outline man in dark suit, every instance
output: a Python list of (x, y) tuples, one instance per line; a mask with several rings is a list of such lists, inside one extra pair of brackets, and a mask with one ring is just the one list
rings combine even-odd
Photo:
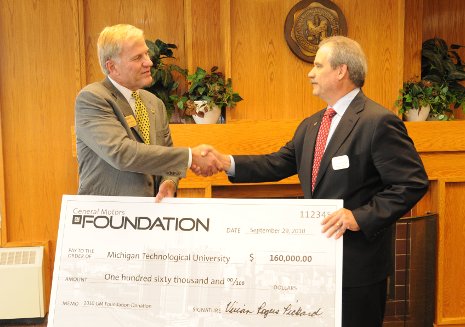
[(142, 89), (152, 83), (150, 69), (153, 64), (149, 57), (143, 31), (131, 25), (120, 24), (105, 28), (100, 34), (97, 45), (100, 65), (106, 77), (103, 81), (91, 84), (82, 89), (76, 98), (75, 121), (77, 145), (77, 154), (79, 165), (79, 194), (141, 196), (157, 196), (157, 201), (166, 196), (174, 196), (179, 178), (184, 176), (189, 167), (196, 167), (198, 173), (209, 176), (222, 168), (217, 159), (211, 154), (202, 157), (201, 153), (210, 147), (202, 145), (191, 149), (173, 147), (165, 106), (155, 95)]
[[(305, 199), (344, 199), (344, 207), (326, 217), (322, 222), (322, 231), (329, 237), (339, 238), (344, 234), (342, 313), (342, 325), (346, 327), (374, 327), (382, 325), (386, 299), (387, 277), (392, 264), (390, 260), (392, 228), (395, 222), (413, 207), (427, 191), (428, 179), (421, 161), (402, 121), (394, 114), (366, 97), (361, 90), (367, 69), (366, 58), (358, 43), (346, 37), (338, 36), (326, 39), (321, 43), (314, 62), (314, 66), (309, 75), (313, 88), (313, 94), (323, 99), (333, 109), (325, 109), (304, 120), (298, 127), (292, 139), (277, 152), (265, 155), (229, 156), (216, 153), (223, 163), (232, 182), (254, 182), (277, 181), (298, 173)], [(314, 151), (324, 113), (335, 110), (335, 115), (329, 123), (329, 135), (320, 150)], [(317, 152), (323, 153), (318, 169), (312, 174), (312, 170), (315, 166), (314, 157)]]

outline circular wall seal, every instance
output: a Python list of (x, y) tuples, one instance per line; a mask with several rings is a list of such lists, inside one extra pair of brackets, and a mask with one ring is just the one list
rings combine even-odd
[(313, 63), (320, 42), (325, 38), (336, 35), (347, 36), (347, 26), (345, 18), (340, 9), (333, 3), (328, 0), (310, 1), (312, 0), (302, 0), (295, 5), (287, 15), (284, 30), (286, 41), (292, 52), (301, 59), (307, 62)]

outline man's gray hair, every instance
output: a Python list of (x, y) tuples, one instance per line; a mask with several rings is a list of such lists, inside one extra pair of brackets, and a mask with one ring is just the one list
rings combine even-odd
[(120, 24), (116, 25), (110, 26), (104, 28), (100, 34), (97, 43), (97, 50), (99, 61), (100, 66), (104, 74), (107, 75), (110, 73), (106, 67), (106, 63), (108, 59), (118, 60), (119, 54), (121, 53), (123, 42), (129, 39), (134, 38), (144, 37), (144, 32), (140, 29), (128, 24)]
[(343, 64), (347, 65), (350, 80), (358, 87), (362, 87), (364, 84), (367, 71), (367, 62), (366, 57), (359, 43), (349, 38), (342, 36), (332, 36), (321, 41), (319, 45), (320, 48), (325, 45), (331, 48), (329, 59), (330, 65), (334, 69)]

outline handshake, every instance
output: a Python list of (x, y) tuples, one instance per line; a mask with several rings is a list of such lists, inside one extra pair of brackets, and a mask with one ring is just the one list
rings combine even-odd
[(190, 168), (196, 175), (200, 175), (205, 177), (210, 176), (217, 173), (221, 171), (228, 171), (231, 163), (229, 155), (226, 155), (219, 152), (213, 147), (209, 145), (202, 144), (191, 149), (192, 153), (192, 163)]

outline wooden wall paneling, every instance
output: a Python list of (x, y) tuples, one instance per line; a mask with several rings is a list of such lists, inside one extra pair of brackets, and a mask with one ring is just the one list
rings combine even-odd
[[(2, 143), (3, 145), (2, 134), (2, 122), (1, 115), (2, 111), (0, 105), (0, 246), (4, 245), (2, 244), (4, 239), (6, 243), (6, 234), (4, 237), (4, 232), (6, 233), (6, 224), (5, 203), (5, 193), (4, 176), (3, 153), (3, 148)], [(0, 89), (0, 99), (2, 96), (0, 87)]]
[[(188, 55), (190, 62), (188, 68), (191, 74), (199, 67), (209, 71), (212, 66), (218, 66), (223, 73), (225, 68), (222, 50), (223, 46), (222, 35), (221, 7), (220, 1), (214, 0), (186, 0), (186, 14), (188, 23), (186, 27), (186, 38), (190, 39), (191, 44)], [(223, 22), (226, 24), (229, 22)]]
[[(229, 124), (199, 125), (194, 124), (182, 125), (170, 125), (174, 144), (177, 146), (192, 146), (204, 143), (213, 145), (220, 151), (224, 153), (237, 154), (261, 154), (276, 151), (289, 140), (290, 140), (299, 122), (297, 121), (242, 121)], [(221, 185), (230, 184), (227, 180), (226, 175), (222, 173), (207, 178), (199, 177), (188, 171), (187, 178), (181, 180), (180, 186), (187, 187), (196, 182), (208, 181), (213, 185)], [(291, 178), (292, 182), (296, 180)]]
[(2, 242), (41, 240), (55, 239), (56, 235), (62, 194), (75, 192), (77, 183), (76, 176), (76, 164), (71, 155), (69, 140), (69, 126), (73, 124), (73, 103), (80, 77), (74, 74), (79, 61), (78, 28), (77, 20), (78, 10), (77, 1), (64, 2), (57, 0), (34, 2), (26, 0), (2, 1), (0, 6), (2, 47), (0, 51), (0, 91), (1, 95), (3, 159), (6, 221), (6, 238)]
[(451, 153), (445, 152), (443, 153), (421, 153), (421, 157), (423, 161), (426, 170), (430, 179), (450, 177), (454, 177), (457, 178), (465, 175), (465, 152)]
[[(79, 76), (77, 88), (79, 90), (83, 88), (87, 83), (87, 75), (86, 77), (87, 70), (86, 55), (85, 32), (84, 2), (81, 0), (77, 0), (77, 18), (78, 30), (77, 41), (79, 45), (79, 64), (76, 68), (76, 76)], [(75, 134), (74, 121), (71, 127), (72, 145), (73, 157), (76, 158), (76, 143)]]
[[(301, 119), (323, 108), (325, 104), (319, 99), (313, 96), (307, 75), (313, 65), (302, 61), (292, 54), (285, 41), (283, 33), (285, 17), (296, 1), (263, 1), (231, 0), (231, 32), (232, 76), (236, 87), (245, 100), (231, 113), (232, 120)], [(360, 42), (368, 57), (369, 71), (364, 92), (376, 101), (394, 111), (393, 103), (402, 84), (403, 62), (402, 58), (403, 48), (404, 4), (403, 0), (391, 1), (376, 0), (369, 6), (362, 0), (340, 0), (334, 1), (341, 9), (346, 17), (348, 25), (348, 35)], [(387, 24), (380, 24), (381, 20)]]
[(160, 39), (167, 43), (173, 43), (177, 45), (178, 49), (173, 52), (176, 59), (172, 61), (182, 67), (186, 67), (186, 61), (184, 33), (184, 7), (183, 0), (81, 0), (83, 1), (84, 19), (84, 29), (86, 72), (87, 79), (86, 84), (104, 79), (98, 62), (96, 45), (98, 37), (103, 28), (107, 26), (123, 23), (131, 24), (144, 30), (146, 38), (151, 40)]
[(75, 192), (77, 184), (75, 159), (72, 158), (69, 140), (69, 128), (73, 123), (73, 111), (74, 97), (80, 85), (79, 30), (79, 0), (63, 2), (59, 0), (35, 2), (25, 0), (0, 2), (0, 37), (4, 45), (0, 50), (0, 108), (1, 112), (0, 145), (4, 157), (0, 155), (2, 199), (2, 246), (15, 247), (43, 245), (45, 249), (44, 260), (45, 306), (48, 311), (51, 276), (62, 194), (71, 194)]
[(212, 195), (215, 198), (303, 198), (303, 193), (300, 184), (297, 180), (295, 183), (289, 184), (277, 184), (267, 183), (231, 185), (223, 185), (213, 186)]
[(417, 151), (420, 153), (426, 170), (430, 179), (436, 179), (450, 177), (458, 178), (465, 175), (465, 135), (462, 133), (465, 128), (465, 121), (435, 122), (406, 122), (406, 126), (410, 137), (414, 140)]
[(405, 0), (404, 20), (404, 30), (403, 37), (404, 35), (403, 60), (403, 80), (406, 81), (413, 78), (419, 79), (421, 76), (421, 54), (423, 30), (422, 28), (423, 24), (423, 0)]
[(456, 121), (442, 122), (436, 121), (414, 122), (406, 122), (405, 124), (408, 130), (409, 135), (414, 140), (417, 151), (422, 152), (460, 152), (465, 151), (465, 136), (463, 132), (465, 128), (465, 121), (458, 120)]
[(212, 184), (207, 181), (200, 181), (202, 182), (197, 182), (191, 183), (190, 182), (188, 186), (183, 186), (185, 185), (181, 184), (180, 185), (177, 192), (177, 197), (184, 198), (211, 198), (212, 196), (212, 190), (211, 185)]
[(432, 213), (438, 213), (439, 209), (438, 200), (438, 180), (429, 178), (429, 188), (427, 193), (423, 197), (412, 209), (406, 216), (413, 217), (426, 215)]
[(394, 102), (397, 97), (399, 88), (402, 86), (403, 74), (404, 30), (404, 0), (387, 1), (381, 0), (372, 1), (368, 7), (365, 0), (339, 0), (334, 2), (338, 4), (346, 16), (348, 27), (348, 36), (358, 41), (364, 50), (368, 61), (368, 72), (366, 82), (363, 89), (366, 95), (387, 108), (393, 111), (397, 111), (394, 107)]
[[(465, 18), (464, 14), (465, 10), (465, 1), (461, 0), (423, 0), (424, 4), (423, 9), (423, 41), (431, 38), (438, 37), (444, 39), (448, 45), (455, 44), (465, 45), (465, 36), (463, 32), (463, 27), (465, 22)], [(455, 110), (455, 117), (461, 119), (465, 119), (465, 114), (463, 110)], [(456, 51), (460, 54), (461, 59), (465, 61), (465, 48), (461, 48)]]
[(307, 75), (313, 66), (301, 60), (294, 55), (288, 47), (284, 37), (284, 25), (287, 14), (297, 2), (293, 0), (275, 0), (263, 1), (231, 0), (231, 71), (234, 87), (244, 99), (231, 113), (231, 121), (248, 120), (278, 120), (301, 119), (324, 107), (324, 103), (312, 95), (312, 89)]
[(186, 67), (189, 71), (193, 71), (194, 67), (193, 58), (193, 25), (192, 4), (192, 0), (186, 0), (184, 3), (184, 29), (185, 45)]
[(266, 153), (270, 151), (276, 151), (288, 141), (291, 139), (299, 122), (295, 120), (287, 120), (283, 121), (242, 121), (231, 124), (227, 124), (197, 125), (193, 124), (183, 125), (170, 125), (174, 144), (178, 146), (191, 146), (203, 143), (214, 145), (220, 151), (225, 153), (240, 154), (244, 153), (251, 154), (255, 154)]
[[(441, 15), (443, 15), (440, 4), (441, 0), (423, 0), (423, 15), (422, 38), (423, 41), (435, 37), (439, 37), (444, 38), (445, 36), (443, 32), (439, 26), (440, 22), (439, 21)], [(449, 16), (445, 22), (450, 23), (450, 17)], [(450, 4), (450, 0), (447, 0), (447, 6), (451, 5)], [(447, 26), (444, 27), (447, 29)]]
[[(224, 66), (223, 71), (227, 79), (232, 77), (231, 36), (231, 4), (230, 0), (225, 0), (220, 2), (220, 34), (221, 58)], [(231, 119), (231, 111), (236, 109), (232, 108), (231, 110), (226, 110), (226, 122), (229, 122)], [(233, 88), (235, 91), (235, 85), (233, 82)]]
[(437, 37), (443, 38), (449, 45), (455, 43), (465, 45), (465, 36), (463, 32), (463, 26), (465, 7), (465, 2), (462, 0), (423, 0), (424, 3), (423, 8), (423, 25), (422, 29), (423, 33), (423, 40), (426, 40), (430, 38)]
[(220, 33), (221, 55), (221, 59), (223, 60), (224, 68), (224, 72), (227, 77), (231, 77), (232, 68), (231, 37), (231, 0), (225, 0), (220, 2)]
[[(192, 74), (199, 67), (209, 72), (214, 65), (218, 67), (220, 71), (224, 73), (227, 78), (231, 76), (231, 54), (230, 45), (231, 39), (230, 35), (231, 31), (230, 24), (230, 0), (217, 1), (215, 0), (186, 0), (184, 9), (185, 15), (185, 30), (187, 70)], [(226, 113), (228, 121), (229, 119), (230, 111)]]
[(465, 262), (465, 248), (462, 246), (465, 235), (465, 217), (463, 213), (465, 212), (465, 180), (463, 177), (459, 179), (447, 178), (440, 180), (439, 196), (440, 200), (439, 215), (440, 213), (439, 230), (438, 263), (437, 294), (436, 318), (438, 326), (443, 326), (453, 324), (457, 324), (465, 325), (465, 285), (463, 282), (463, 277)]

